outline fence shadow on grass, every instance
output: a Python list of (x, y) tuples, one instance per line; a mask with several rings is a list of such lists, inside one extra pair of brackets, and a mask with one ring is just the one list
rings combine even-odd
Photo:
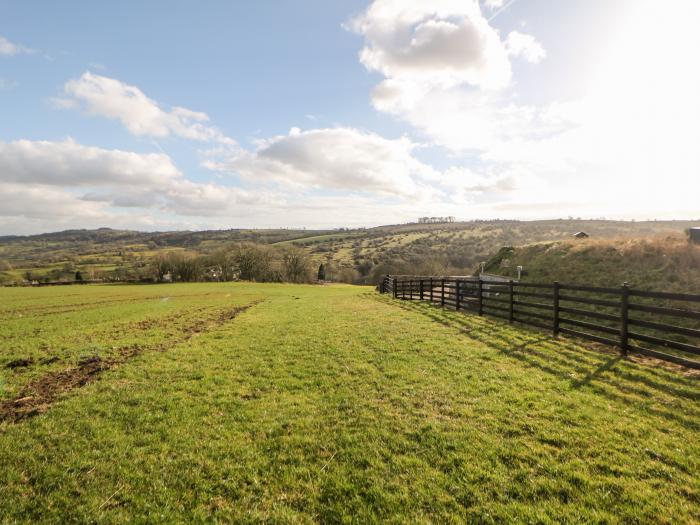
[(395, 300), (374, 295), (379, 300), (420, 315), (498, 350), (502, 354), (567, 382), (572, 389), (586, 388), (621, 403), (641, 406), (649, 413), (675, 421), (688, 428), (700, 430), (700, 411), (684, 400), (700, 402), (700, 391), (698, 377), (685, 375), (679, 370), (668, 369), (655, 364), (639, 363), (623, 357), (615, 350), (580, 343), (569, 338), (557, 338), (524, 326), (510, 325), (502, 321), (442, 308), (426, 303)]

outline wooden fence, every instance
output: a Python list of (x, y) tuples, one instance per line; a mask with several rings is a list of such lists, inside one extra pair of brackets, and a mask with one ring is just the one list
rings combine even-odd
[(636, 353), (672, 362), (700, 370), (700, 345), (700, 295), (634, 290), (626, 284), (613, 288), (561, 284), (557, 282), (548, 284), (510, 281), (498, 283), (474, 278), (388, 276), (379, 285), (380, 292), (392, 294), (397, 299), (428, 301), (444, 307), (475, 312), (551, 331), (555, 336), (563, 334), (619, 347), (623, 354)]

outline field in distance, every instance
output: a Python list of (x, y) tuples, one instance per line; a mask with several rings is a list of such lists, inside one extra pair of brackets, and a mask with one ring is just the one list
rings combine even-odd
[(366, 287), (231, 283), (133, 285), (0, 289), (0, 522), (49, 523), (67, 522), (158, 523), (210, 521), (306, 523), (395, 522), (693, 523), (700, 521), (700, 443), (700, 389), (697, 376), (652, 362), (640, 362), (479, 317), (380, 296)]
[(172, 251), (195, 255), (209, 254), (242, 242), (251, 242), (281, 247), (293, 245), (303, 248), (317, 265), (324, 263), (328, 280), (369, 284), (378, 282), (381, 275), (387, 273), (437, 275), (469, 275), (476, 271), (480, 263), (488, 260), (503, 247), (570, 239), (573, 233), (585, 230), (594, 240), (623, 239), (651, 239), (670, 236), (683, 239), (684, 230), (699, 223), (691, 221), (655, 221), (549, 220), (545, 221), (477, 221), (440, 224), (405, 224), (356, 229), (328, 230), (235, 230), (149, 233), (104, 229), (70, 231), (22, 237), (0, 237), (0, 283), (21, 282), (29, 272), (33, 279), (72, 280), (77, 270), (87, 279), (102, 278), (136, 279), (153, 276), (148, 264), (154, 256)]

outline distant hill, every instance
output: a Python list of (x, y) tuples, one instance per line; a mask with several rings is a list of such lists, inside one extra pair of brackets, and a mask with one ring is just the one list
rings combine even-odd
[(700, 246), (691, 244), (681, 236), (629, 239), (588, 239), (538, 243), (514, 248), (504, 247), (486, 263), (486, 272), (513, 277), (517, 276), (517, 266), (523, 266), (523, 281), (550, 283), (554, 281), (571, 284), (585, 284), (601, 286), (620, 285), (625, 282), (638, 289), (700, 292)]
[(361, 283), (377, 282), (384, 273), (452, 274), (459, 275), (472, 274), (481, 262), (489, 260), (502, 247), (568, 240), (575, 232), (583, 231), (591, 235), (591, 241), (611, 239), (655, 239), (661, 236), (682, 236), (685, 229), (697, 225), (697, 221), (648, 221), (644, 222), (589, 220), (507, 221), (495, 220), (429, 224), (405, 224), (355, 229), (327, 230), (279, 229), (241, 229), (198, 231), (142, 232), (104, 228), (89, 230), (73, 230), (29, 236), (0, 236), (0, 281), (21, 281), (29, 271), (33, 278), (70, 276), (79, 270), (86, 278), (108, 278), (117, 275), (121, 278), (136, 278), (147, 275), (151, 258), (166, 251), (181, 251), (200, 254), (213, 252), (241, 242), (282, 245), (293, 244), (305, 248), (316, 262), (325, 264), (327, 278)]

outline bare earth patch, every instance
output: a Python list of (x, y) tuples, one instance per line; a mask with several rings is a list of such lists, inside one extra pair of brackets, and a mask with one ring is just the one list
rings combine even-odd
[[(214, 329), (232, 320), (260, 301), (245, 306), (228, 309), (209, 319), (201, 319), (185, 327), (181, 334), (170, 340), (154, 345), (130, 345), (119, 349), (116, 356), (104, 358), (97, 355), (82, 359), (76, 366), (44, 375), (25, 386), (16, 398), (0, 402), (0, 422), (16, 422), (45, 412), (66, 393), (86, 385), (96, 380), (102, 372), (119, 365), (146, 351), (164, 351), (171, 347), (188, 340), (197, 334)], [(145, 330), (152, 327), (153, 323), (143, 322), (139, 328)], [(31, 365), (22, 363), (16, 367)]]

